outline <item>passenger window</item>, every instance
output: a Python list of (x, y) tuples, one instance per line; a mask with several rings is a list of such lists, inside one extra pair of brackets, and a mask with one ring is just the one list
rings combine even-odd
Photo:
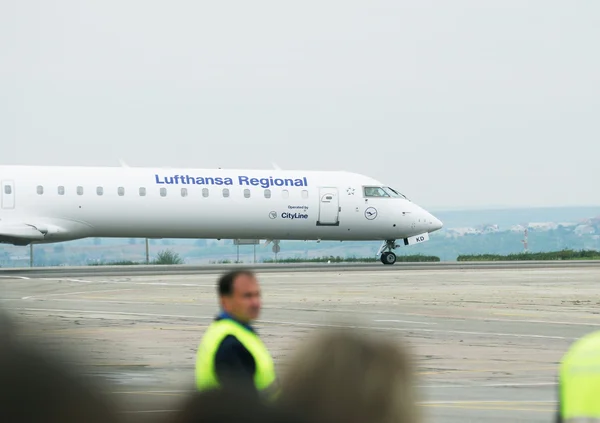
[(118, 187), (118, 195), (120, 196), (124, 196), (125, 192), (125, 191), (124, 187)]
[(307, 199), (308, 197), (308, 191), (306, 190), (302, 190), (302, 197), (303, 199)]
[(186, 197), (188, 196), (188, 192), (187, 188), (181, 188), (181, 195), (182, 197)]
[(244, 197), (246, 198), (250, 198), (250, 196), (251, 194), (249, 189), (244, 189)]
[(65, 194), (65, 190), (64, 186), (59, 186), (58, 189), (58, 193), (59, 195), (63, 195)]
[(285, 199), (289, 198), (289, 191), (287, 190), (283, 190), (282, 193), (283, 198)]
[(12, 192), (12, 186), (10, 185), (5, 185), (5, 186), (4, 190), (5, 194), (11, 194)]
[(37, 193), (40, 195), (42, 195), (44, 191), (43, 186), (39, 185), (38, 187), (37, 185)]
[(160, 194), (163, 198), (164, 197), (167, 195), (167, 189), (163, 187), (161, 187), (160, 190)]
[(101, 186), (97, 187), (97, 195), (101, 196), (102, 194), (103, 196), (103, 187), (99, 187)]
[(78, 186), (77, 189), (77, 194), (79, 195), (83, 195), (83, 188), (82, 186)]
[(222, 192), (223, 193), (223, 197), (229, 197), (230, 193), (228, 188), (224, 188)]
[(265, 198), (271, 198), (271, 190), (269, 189), (265, 189), (264, 194)]
[(144, 187), (140, 187), (139, 190), (139, 195), (141, 196), (145, 196), (146, 194), (146, 188)]
[(208, 188), (204, 188), (203, 187), (202, 192), (203, 197), (207, 197), (209, 196), (209, 192)]

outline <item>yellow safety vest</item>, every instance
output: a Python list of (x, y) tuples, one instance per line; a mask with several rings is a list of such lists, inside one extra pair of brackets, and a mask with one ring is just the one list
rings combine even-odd
[(269, 397), (273, 397), (277, 394), (275, 369), (272, 358), (265, 345), (255, 333), (231, 319), (222, 319), (211, 324), (202, 338), (198, 349), (195, 372), (197, 389), (201, 391), (218, 388), (220, 384), (215, 369), (215, 357), (219, 346), (226, 336), (231, 335), (235, 336), (253, 356), (256, 366), (254, 377), (254, 383), (257, 390)]
[(575, 342), (564, 356), (560, 366), (559, 377), (560, 413), (563, 422), (600, 422), (600, 331), (587, 335)]

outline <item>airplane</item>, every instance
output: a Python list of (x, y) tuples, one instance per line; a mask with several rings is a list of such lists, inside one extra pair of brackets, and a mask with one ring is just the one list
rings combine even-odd
[(383, 241), (378, 253), (383, 264), (390, 265), (396, 262), (396, 240), (403, 240), (406, 246), (429, 241), (429, 234), (442, 228), (442, 222), (395, 189), (373, 178), (352, 172), (332, 171), (213, 169), (56, 166), (17, 166), (0, 166), (0, 243), (22, 246), (32, 244), (53, 243), (93, 237), (136, 238), (244, 239), (273, 241), (288, 240)]

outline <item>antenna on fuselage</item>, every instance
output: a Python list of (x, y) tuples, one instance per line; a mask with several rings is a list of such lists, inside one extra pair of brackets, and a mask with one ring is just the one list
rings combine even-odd
[(272, 162), (272, 166), (273, 166), (275, 170), (282, 170), (276, 163)]
[(130, 166), (128, 165), (127, 164), (123, 159), (119, 158), (118, 160), (122, 167), (128, 168)]

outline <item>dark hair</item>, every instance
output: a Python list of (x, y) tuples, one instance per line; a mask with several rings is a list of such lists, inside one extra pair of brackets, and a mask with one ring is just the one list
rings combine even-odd
[(285, 407), (277, 403), (268, 403), (261, 399), (255, 394), (235, 388), (223, 388), (200, 392), (191, 392), (181, 404), (181, 410), (176, 413), (169, 423), (194, 423), (198, 422), (213, 423), (306, 423), (302, 415), (293, 409)]
[(237, 270), (231, 271), (223, 275), (219, 278), (218, 285), (218, 290), (219, 296), (228, 296), (232, 295), (233, 291), (233, 285), (236, 279), (240, 276), (248, 276), (254, 279), (255, 275), (252, 271), (246, 269)]
[(0, 341), (0, 396), (2, 403), (0, 410), (0, 422), (35, 422), (58, 423), (73, 422), (110, 423), (122, 421), (116, 413), (116, 406), (101, 392), (107, 388), (97, 380), (90, 379), (77, 371), (70, 365), (71, 357), (63, 352), (50, 352), (41, 345), (45, 342), (27, 342), (17, 339), (6, 340), (3, 336)]

